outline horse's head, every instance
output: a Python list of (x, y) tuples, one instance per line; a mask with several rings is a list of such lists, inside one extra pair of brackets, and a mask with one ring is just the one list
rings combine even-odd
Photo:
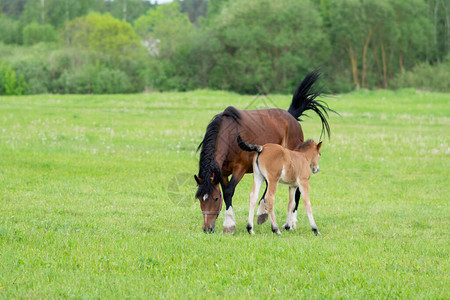
[(209, 179), (198, 178), (195, 174), (194, 177), (198, 185), (198, 190), (195, 196), (199, 199), (203, 217), (203, 230), (205, 233), (209, 232), (213, 232), (215, 228), (215, 223), (217, 218), (220, 213), (222, 206), (222, 196), (218, 179), (215, 179), (214, 173)]
[(319, 142), (319, 144), (316, 144), (315, 142), (313, 143), (314, 147), (311, 147), (312, 150), (310, 151), (313, 151), (312, 158), (310, 166), (313, 173), (315, 174), (319, 172), (319, 158), (321, 155), (320, 149), (322, 145), (322, 142)]

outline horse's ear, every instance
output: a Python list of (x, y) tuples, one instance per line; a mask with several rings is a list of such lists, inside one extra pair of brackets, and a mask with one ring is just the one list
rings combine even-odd
[(319, 151), (322, 145), (322, 142), (319, 142), (318, 146), (317, 144), (317, 150)]
[(215, 174), (213, 172), (210, 179), (211, 183), (214, 183)]
[(200, 185), (202, 181), (202, 179), (198, 177), (196, 176), (198, 175), (194, 175), (194, 178), (198, 185)]

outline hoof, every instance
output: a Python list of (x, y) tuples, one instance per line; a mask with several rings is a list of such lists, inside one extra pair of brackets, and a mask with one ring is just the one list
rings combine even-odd
[(282, 228), (285, 228), (283, 229), (293, 231), (294, 227), (289, 225), (288, 223), (285, 223)]
[(249, 234), (254, 234), (253, 227), (249, 224), (247, 224), (246, 228)]
[(232, 227), (224, 227), (223, 229), (223, 233), (226, 234), (234, 234), (235, 232), (235, 226), (230, 226)]
[(267, 221), (268, 219), (268, 215), (267, 213), (265, 214), (259, 215), (257, 220), (257, 224), (260, 225)]
[(278, 235), (282, 235), (282, 233), (280, 231), (278, 227), (272, 227), (272, 232)]
[(319, 231), (318, 232), (318, 228), (312, 228), (313, 233), (318, 236), (320, 236), (321, 235)]

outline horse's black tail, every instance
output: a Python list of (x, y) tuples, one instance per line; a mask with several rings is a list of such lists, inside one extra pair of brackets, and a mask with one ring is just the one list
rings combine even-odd
[(299, 121), (303, 121), (299, 118), (304, 115), (306, 110), (312, 110), (317, 113), (321, 120), (322, 126), (322, 130), (321, 137), (325, 130), (330, 138), (330, 127), (327, 119), (328, 117), (328, 112), (332, 112), (336, 113), (334, 110), (330, 109), (328, 105), (323, 101), (315, 99), (323, 93), (323, 91), (313, 89), (314, 84), (320, 77), (320, 71), (317, 69), (306, 75), (304, 79), (294, 92), (292, 102), (288, 110), (288, 111), (293, 117)]
[(254, 144), (249, 143), (243, 140), (242, 139), (240, 135), (238, 135), (237, 140), (239, 147), (245, 151), (251, 152), (255, 151), (259, 153), (263, 152), (262, 151), (262, 146)]

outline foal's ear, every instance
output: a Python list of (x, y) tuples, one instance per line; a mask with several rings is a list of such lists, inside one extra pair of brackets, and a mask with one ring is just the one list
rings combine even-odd
[(200, 185), (202, 181), (202, 179), (198, 177), (196, 176), (198, 175), (194, 175), (194, 178), (198, 185)]
[(319, 142), (318, 146), (317, 144), (317, 150), (319, 151), (322, 145), (322, 142)]

